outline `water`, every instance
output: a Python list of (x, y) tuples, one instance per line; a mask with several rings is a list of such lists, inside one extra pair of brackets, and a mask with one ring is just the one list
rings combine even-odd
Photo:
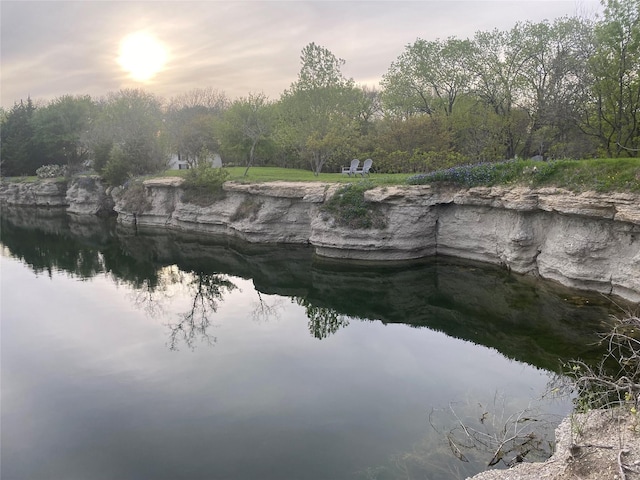
[(535, 406), (549, 433), (571, 406), (569, 399), (542, 398), (561, 362), (573, 358), (597, 359), (593, 332), (602, 330), (612, 306), (605, 298), (589, 296), (490, 267), (449, 260), (387, 266), (329, 263), (314, 257), (310, 249), (286, 246), (257, 246), (176, 234), (119, 230), (110, 222), (40, 210), (4, 210), (2, 214), (1, 297), (2, 347), (2, 478), (7, 480), (136, 479), (330, 479), (463, 478), (484, 469), (494, 454), (481, 446), (465, 449), (457, 420), (494, 434), (514, 413)]

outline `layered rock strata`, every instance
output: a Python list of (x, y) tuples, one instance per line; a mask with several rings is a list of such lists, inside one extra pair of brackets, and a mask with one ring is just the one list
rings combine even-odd
[(9, 205), (28, 206), (61, 207), (69, 206), (66, 200), (67, 182), (52, 179), (35, 182), (11, 182), (3, 183), (0, 187), (0, 203)]
[[(433, 255), (446, 255), (503, 265), (514, 272), (537, 275), (557, 281), (567, 286), (616, 295), (640, 303), (640, 195), (624, 193), (600, 194), (593, 192), (577, 193), (555, 188), (530, 189), (523, 187), (482, 187), (467, 189), (438, 188), (430, 186), (397, 186), (379, 187), (365, 192), (365, 199), (384, 220), (384, 228), (356, 229), (343, 226), (321, 208), (323, 203), (333, 195), (338, 187), (330, 184), (277, 182), (257, 184), (226, 182), (223, 197), (205, 206), (183, 201), (182, 179), (176, 178), (146, 180), (136, 196), (119, 187), (106, 199), (92, 183), (92, 194), (81, 193), (88, 188), (78, 182), (72, 183), (60, 204), (77, 213), (92, 213), (105, 210), (112, 196), (119, 223), (141, 227), (158, 227), (215, 235), (227, 235), (257, 243), (312, 244), (320, 257), (372, 261), (410, 260)], [(0, 188), (0, 201), (12, 204), (27, 204), (31, 201), (54, 205), (53, 186), (27, 188), (8, 184)]]

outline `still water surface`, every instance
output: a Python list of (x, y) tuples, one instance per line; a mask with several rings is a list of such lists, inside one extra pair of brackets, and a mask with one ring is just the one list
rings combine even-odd
[(497, 425), (510, 414), (533, 405), (556, 422), (571, 409), (569, 400), (541, 399), (561, 361), (576, 357), (593, 358), (593, 332), (601, 329), (611, 309), (607, 301), (489, 267), (447, 260), (383, 267), (323, 263), (306, 248), (254, 246), (166, 233), (117, 230), (113, 223), (37, 210), (2, 211), (1, 264), (2, 478), (7, 480), (140, 479), (456, 479), (482, 471), (492, 456), (480, 448), (465, 450), (464, 462), (456, 458), (446, 437), (458, 417), (473, 419), (484, 413)]

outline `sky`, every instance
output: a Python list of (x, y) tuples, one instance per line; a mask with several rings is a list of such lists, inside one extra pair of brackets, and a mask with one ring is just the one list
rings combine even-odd
[[(63, 95), (90, 95), (96, 99), (124, 88), (141, 88), (166, 100), (199, 88), (213, 88), (233, 99), (253, 93), (262, 93), (275, 100), (296, 80), (300, 67), (300, 52), (312, 41), (346, 61), (341, 71), (360, 85), (374, 87), (406, 47), (418, 38), (429, 40), (472, 37), (476, 31), (509, 30), (519, 21), (539, 21), (577, 15), (592, 18), (601, 10), (598, 0), (566, 0), (368, 1), (308, 1), (300, 0), (278, 1), (107, 1), (22, 1), (1, 0), (0, 5), (0, 96), (2, 107), (11, 108), (17, 101), (31, 97), (34, 101), (46, 103)], [(148, 48), (137, 58), (135, 46), (122, 50), (122, 39), (133, 34), (144, 34)], [(149, 74), (155, 68), (160, 70), (148, 78)], [(123, 65), (134, 70), (133, 76)]]

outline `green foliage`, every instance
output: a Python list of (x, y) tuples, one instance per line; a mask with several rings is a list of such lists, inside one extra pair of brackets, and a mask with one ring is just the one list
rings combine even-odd
[(3, 119), (1, 126), (0, 147), (1, 151), (0, 166), (3, 176), (34, 175), (37, 168), (43, 164), (39, 159), (36, 143), (34, 139), (33, 117), (37, 109), (29, 97), (26, 102), (21, 101), (15, 104)]
[[(603, 17), (595, 22), (576, 17), (538, 22), (520, 22), (508, 31), (481, 31), (466, 39), (417, 40), (406, 47), (384, 75), (380, 92), (359, 87), (340, 71), (346, 63), (327, 49), (312, 42), (301, 50), (299, 76), (277, 101), (271, 102), (263, 94), (251, 94), (232, 103), (223, 94), (211, 89), (197, 89), (163, 104), (162, 100), (139, 89), (112, 92), (98, 102), (87, 96), (66, 95), (38, 108), (29, 99), (0, 114), (2, 124), (1, 165), (3, 176), (33, 175), (38, 167), (48, 164), (79, 166), (89, 158), (99, 173), (106, 168), (113, 145), (120, 147), (133, 175), (143, 175), (164, 169), (170, 151), (194, 167), (207, 151), (224, 155), (226, 164), (246, 165), (246, 176), (251, 165), (309, 168), (317, 175), (337, 171), (351, 159), (373, 157), (376, 174), (427, 173), (469, 163), (494, 162), (537, 155), (550, 159), (640, 156), (640, 77), (640, 0), (603, 0)], [(634, 188), (634, 181), (617, 179), (588, 188), (618, 190), (625, 181)], [(124, 166), (112, 162), (106, 175), (117, 178)], [(588, 179), (575, 178), (574, 183), (590, 183)]]
[(197, 167), (187, 170), (184, 183), (182, 184), (183, 192), (182, 201), (204, 206), (209, 205), (224, 197), (223, 185), (230, 175), (225, 168), (215, 168), (206, 163), (201, 163)]
[(469, 69), (468, 59), (472, 51), (472, 42), (468, 40), (461, 40), (451, 37), (445, 40), (428, 41), (418, 38), (412, 45), (408, 45), (405, 50), (391, 66), (388, 73), (382, 77), (385, 90), (383, 99), (387, 107), (397, 115), (406, 116), (441, 113), (447, 116), (452, 114), (458, 95), (471, 85), (476, 72)]
[(205, 110), (194, 108), (185, 108), (178, 111), (170, 111), (167, 116), (169, 132), (168, 133), (172, 151), (179, 154), (181, 159), (185, 160), (190, 166), (195, 166), (203, 157), (203, 152), (215, 152), (219, 150), (220, 144), (216, 134), (216, 124), (219, 120), (219, 116)]
[(46, 163), (67, 165), (71, 172), (79, 170), (83, 162), (89, 158), (88, 133), (94, 113), (95, 105), (89, 96), (82, 96), (74, 97), (70, 95), (65, 95), (49, 103), (46, 107), (40, 108), (36, 111), (33, 119), (34, 131), (34, 139), (37, 143), (42, 156), (42, 161)]
[(118, 147), (112, 148), (107, 162), (102, 172), (102, 176), (106, 183), (111, 186), (116, 186), (124, 184), (133, 174), (131, 164), (124, 151)]
[[(90, 145), (98, 164), (102, 163), (107, 146), (112, 145), (116, 146), (127, 160), (130, 172), (136, 175), (142, 175), (155, 172), (166, 168), (167, 153), (164, 138), (161, 134), (163, 127), (163, 114), (160, 100), (153, 95), (140, 90), (125, 89), (115, 93), (110, 93), (100, 107), (92, 125)], [(117, 165), (117, 170), (121, 171), (121, 165)]]
[(430, 172), (468, 163), (468, 159), (454, 150), (424, 151), (417, 149), (412, 152), (398, 150), (387, 152), (382, 150), (378, 150), (367, 156), (371, 158), (375, 158), (375, 171), (379, 173), (405, 173)]
[(93, 145), (93, 169), (97, 172), (102, 172), (106, 165), (109, 159), (110, 154), (113, 147), (113, 143), (109, 141), (105, 141), (104, 143), (97, 143)]
[(637, 114), (640, 108), (640, 79), (637, 74), (640, 69), (640, 0), (605, 0), (604, 20), (595, 26), (595, 52), (590, 57), (588, 63), (592, 81), (590, 86), (591, 98), (583, 105), (584, 127), (587, 132), (597, 137), (609, 156), (637, 156), (640, 149), (640, 127)]
[(354, 80), (345, 78), (339, 69), (343, 62), (326, 49), (312, 43), (303, 49), (301, 60), (302, 65), (297, 81), (283, 95), (278, 106), (277, 137), (282, 149), (294, 151), (308, 164), (316, 175), (320, 174), (326, 164), (336, 157), (346, 158), (351, 157), (349, 147), (355, 143), (360, 131), (360, 123), (358, 118), (363, 106), (361, 91), (354, 87)]
[(435, 165), (430, 161), (448, 155), (451, 150), (452, 139), (448, 121), (443, 121), (437, 118), (426, 116), (415, 116), (402, 121), (388, 119), (378, 122), (375, 143), (376, 147), (369, 157), (376, 159), (376, 171), (388, 173), (414, 173), (430, 171), (436, 168), (443, 168), (450, 165), (439, 164)]
[(345, 64), (345, 60), (337, 58), (334, 54), (327, 49), (312, 42), (303, 48), (300, 56), (301, 66), (297, 81), (292, 86), (292, 90), (296, 91), (305, 90), (313, 90), (338, 87), (351, 87), (354, 80), (345, 78), (341, 72), (341, 67)]
[(245, 176), (253, 165), (262, 144), (267, 142), (272, 135), (274, 124), (274, 118), (272, 106), (264, 94), (250, 94), (249, 96), (237, 99), (224, 114), (223, 121), (220, 122), (220, 131), (224, 151), (241, 158), (246, 165)]
[(333, 196), (321, 206), (322, 211), (331, 215), (335, 220), (337, 224), (354, 229), (382, 229), (386, 228), (386, 219), (383, 213), (375, 206), (365, 200), (364, 195), (366, 191), (375, 187), (374, 184), (368, 181), (364, 181), (357, 183), (351, 183), (339, 188)]

